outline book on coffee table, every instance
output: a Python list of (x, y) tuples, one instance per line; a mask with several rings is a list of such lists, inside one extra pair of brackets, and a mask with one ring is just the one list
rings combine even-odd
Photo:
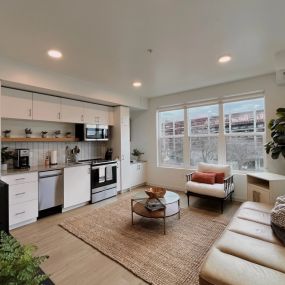
[(161, 202), (160, 200), (155, 198), (156, 199), (148, 199), (145, 205), (145, 208), (150, 211), (155, 211), (160, 210), (165, 208), (165, 207)]

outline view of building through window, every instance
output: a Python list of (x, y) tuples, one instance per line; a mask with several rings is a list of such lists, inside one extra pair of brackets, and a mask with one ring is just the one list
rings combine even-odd
[[(265, 121), (264, 114), (264, 98), (255, 98), (257, 99), (244, 100), (220, 104), (216, 104), (205, 106), (193, 107), (187, 108), (188, 128), (187, 133), (184, 132), (184, 109), (159, 112), (158, 120), (159, 128), (159, 161), (160, 165), (179, 166), (183, 165), (184, 160), (183, 155), (185, 151), (189, 151), (190, 165), (195, 167), (199, 162), (218, 163), (226, 163), (232, 165), (233, 169), (244, 170), (252, 170), (262, 168), (264, 164), (263, 158), (264, 152), (263, 148), (264, 142)], [(189, 149), (183, 151), (183, 145), (184, 135), (188, 135), (189, 139)], [(219, 158), (218, 153), (223, 153), (226, 161), (222, 161), (223, 159)], [(223, 108), (224, 117), (222, 119), (219, 111)], [(223, 124), (223, 129), (220, 128)]]
[(196, 166), (199, 162), (218, 163), (218, 144), (219, 122), (219, 104), (214, 105), (194, 107), (188, 109), (188, 121), (189, 131), (188, 131), (190, 142), (190, 166)]
[(224, 118), (226, 142), (226, 162), (232, 165), (233, 169), (237, 169), (241, 170), (246, 169), (257, 169), (262, 168), (264, 163), (263, 161), (264, 147), (263, 136), (265, 129), (264, 106), (264, 98), (258, 98), (257, 99), (245, 100), (237, 102), (224, 103)]
[(160, 112), (159, 115), (159, 126), (160, 130), (159, 131), (160, 135), (159, 142), (159, 156), (160, 164), (165, 165), (182, 165), (184, 161), (183, 158), (183, 149), (184, 127), (184, 109), (179, 110)]

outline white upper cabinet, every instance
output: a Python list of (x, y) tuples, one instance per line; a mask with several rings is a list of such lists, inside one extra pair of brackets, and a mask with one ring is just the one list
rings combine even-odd
[(89, 103), (82, 102), (80, 101), (41, 94), (18, 90), (2, 87), (2, 94), (1, 111), (3, 119), (4, 118), (25, 119), (47, 121), (73, 123), (87, 123), (92, 124), (113, 125), (114, 121), (113, 117), (114, 111), (112, 107), (105, 106)]
[(109, 125), (112, 126), (114, 125), (114, 111), (113, 107), (109, 107)]
[(30, 92), (12, 89), (3, 87), (1, 93), (1, 115), (3, 118), (26, 119), (32, 119), (33, 116), (32, 107), (33, 94)]
[(112, 122), (110, 120), (110, 107), (99, 105), (94, 104), (90, 103), (84, 103), (84, 122), (87, 123), (94, 124), (111, 125)]
[(85, 123), (94, 124), (96, 123), (95, 105), (90, 103), (84, 103), (84, 121)]
[(61, 120), (62, 122), (79, 123), (84, 123), (84, 103), (79, 101), (68, 99), (62, 98), (61, 101)]
[(55, 121), (60, 121), (61, 117), (61, 99), (58, 97), (50, 96), (34, 93), (33, 96), (33, 118), (34, 120)]

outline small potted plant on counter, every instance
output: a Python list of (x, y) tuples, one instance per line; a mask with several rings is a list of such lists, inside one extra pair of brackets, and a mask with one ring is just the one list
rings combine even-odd
[(55, 138), (59, 138), (59, 137), (61, 133), (61, 131), (59, 130), (57, 130), (54, 132)]
[(25, 130), (26, 138), (31, 138), (32, 132), (31, 128), (26, 128)]
[(72, 149), (71, 150), (72, 160), (73, 162), (77, 162), (78, 160), (78, 156), (77, 156), (80, 152), (80, 150), (78, 146), (77, 145)]
[(9, 129), (3, 131), (3, 133), (5, 138), (10, 138), (11, 134), (11, 130), (7, 130)]
[(134, 149), (132, 153), (132, 154), (136, 159), (137, 161), (141, 161), (141, 155), (145, 154), (137, 149)]
[(1, 150), (1, 170), (6, 171), (8, 167), (7, 162), (9, 160), (13, 158), (13, 152), (8, 150), (8, 147), (2, 147)]
[(35, 246), (27, 245), (22, 245), (13, 237), (7, 234), (3, 230), (0, 233), (0, 284), (34, 285), (44, 284), (43, 282), (48, 280), (48, 276), (43, 273), (41, 273), (39, 268), (40, 264), (46, 260), (49, 256), (34, 256)]
[(65, 135), (66, 138), (71, 138), (72, 137), (72, 133), (70, 132), (66, 132)]
[(43, 138), (47, 138), (47, 136), (48, 132), (46, 131), (42, 131), (41, 134), (42, 139)]

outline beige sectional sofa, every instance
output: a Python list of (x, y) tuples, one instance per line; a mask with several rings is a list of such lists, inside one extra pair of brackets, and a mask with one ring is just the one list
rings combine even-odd
[(213, 246), (210, 250), (202, 266), (200, 274), (200, 285), (280, 285), (285, 284), (285, 248), (279, 240), (274, 235), (270, 225), (271, 219), (270, 214), (272, 206), (265, 204), (250, 202), (245, 202), (241, 206), (220, 238)]

